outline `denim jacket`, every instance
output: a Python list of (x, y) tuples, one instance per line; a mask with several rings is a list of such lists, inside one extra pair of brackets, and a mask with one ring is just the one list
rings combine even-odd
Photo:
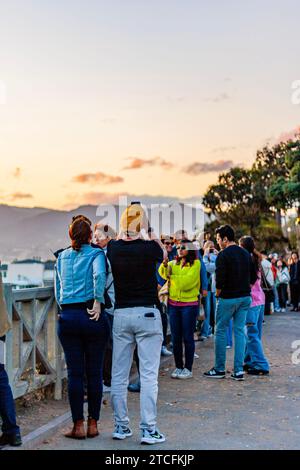
[(56, 264), (55, 291), (56, 300), (59, 305), (64, 304), (81, 303), (94, 299), (104, 304), (104, 294), (106, 283), (106, 270), (105, 255), (103, 251), (92, 248), (90, 245), (86, 244), (81, 247), (80, 251), (76, 251), (71, 248), (66, 249), (60, 253)]

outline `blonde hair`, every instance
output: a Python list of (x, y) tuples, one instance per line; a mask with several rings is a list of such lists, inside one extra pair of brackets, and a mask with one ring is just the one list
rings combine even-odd
[(145, 213), (143, 209), (140, 204), (133, 204), (126, 208), (121, 217), (120, 224), (120, 230), (127, 235), (135, 236), (139, 234), (143, 228), (145, 228), (147, 220)]

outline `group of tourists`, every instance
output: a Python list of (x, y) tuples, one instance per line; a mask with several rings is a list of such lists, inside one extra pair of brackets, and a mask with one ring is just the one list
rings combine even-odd
[[(127, 390), (140, 391), (140, 427), (142, 444), (162, 443), (166, 439), (157, 426), (158, 375), (161, 356), (174, 356), (175, 367), (171, 374), (172, 379), (184, 380), (192, 379), (195, 355), (195, 340), (205, 341), (209, 338), (215, 337), (215, 360), (212, 368), (203, 374), (208, 379), (224, 379), (226, 375), (226, 350), (234, 346), (234, 366), (231, 376), (232, 380), (243, 381), (245, 373), (260, 376), (269, 375), (269, 363), (263, 350), (262, 335), (264, 315), (272, 312), (272, 303), (275, 311), (285, 311), (289, 295), (294, 311), (299, 308), (300, 266), (298, 254), (294, 252), (286, 265), (284, 258), (259, 252), (252, 237), (244, 236), (236, 244), (234, 229), (226, 224), (215, 230), (216, 246), (209, 233), (203, 241), (191, 240), (183, 229), (174, 234), (157, 237), (152, 230), (140, 204), (134, 202), (122, 213), (119, 234), (106, 224), (97, 224), (93, 230), (91, 221), (83, 215), (74, 217), (69, 228), (71, 247), (56, 252), (55, 294), (58, 306), (58, 335), (64, 351), (68, 375), (68, 392), (74, 427), (64, 436), (76, 439), (92, 438), (99, 435), (98, 425), (104, 385), (110, 393), (115, 425), (112, 438), (122, 440), (132, 436), (127, 405)], [(0, 394), (3, 425), (2, 442), (15, 445), (21, 444), (20, 433), (15, 421), (13, 401), (4, 366), (0, 363)], [(138, 383), (129, 385), (129, 378), (134, 357), (139, 377)], [(88, 402), (87, 426), (85, 426), (84, 408), (85, 394)], [(9, 327), (7, 323), (5, 328), (0, 328), (0, 345)], [(171, 332), (171, 344), (167, 342), (168, 324)], [(7, 402), (4, 408), (4, 388)]]

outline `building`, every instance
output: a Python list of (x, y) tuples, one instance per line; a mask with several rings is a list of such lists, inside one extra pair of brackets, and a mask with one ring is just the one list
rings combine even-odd
[(24, 260), (15, 261), (7, 266), (6, 276), (3, 276), (4, 282), (11, 284), (17, 289), (38, 287), (42, 287), (47, 286), (53, 284), (54, 278), (54, 266), (55, 262), (53, 261), (42, 262), (41, 260), (37, 259), (26, 259)]
[(6, 282), (8, 268), (8, 264), (1, 264), (1, 261), (0, 264), (0, 273), (2, 276), (3, 281)]

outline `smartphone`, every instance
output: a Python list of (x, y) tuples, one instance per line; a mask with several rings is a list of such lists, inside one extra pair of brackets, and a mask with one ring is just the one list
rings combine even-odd
[(146, 314), (145, 312), (144, 317), (149, 318), (155, 318), (155, 316), (154, 312), (149, 312), (147, 313)]

